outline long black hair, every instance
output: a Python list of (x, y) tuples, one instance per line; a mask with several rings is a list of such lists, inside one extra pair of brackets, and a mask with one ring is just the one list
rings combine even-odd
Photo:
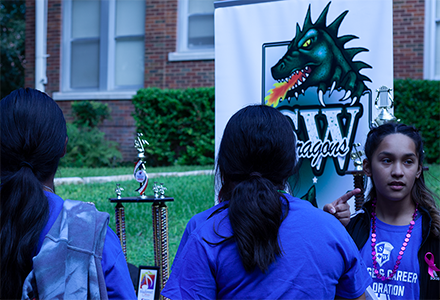
[(27, 88), (14, 91), (0, 101), (1, 131), (1, 209), (0, 230), (1, 248), (1, 299), (21, 298), (21, 289), (25, 278), (32, 269), (32, 253), (37, 247), (39, 236), (47, 221), (49, 210), (48, 201), (43, 191), (42, 183), (51, 178), (57, 170), (59, 159), (64, 153), (66, 138), (66, 124), (62, 111), (54, 101), (46, 94), (34, 89)]
[[(402, 134), (412, 139), (415, 145), (417, 157), (418, 157), (419, 165), (422, 170), (420, 177), (415, 180), (414, 185), (411, 192), (412, 200), (427, 209), (430, 213), (432, 219), (431, 228), (431, 232), (435, 237), (440, 237), (440, 211), (435, 200), (436, 196), (433, 192), (429, 190), (425, 183), (423, 168), (424, 154), (422, 137), (417, 129), (411, 126), (399, 123), (391, 122), (372, 129), (368, 134), (365, 146), (365, 154), (369, 162), (372, 162), (372, 157), (375, 151), (386, 136), (393, 134)], [(372, 187), (367, 197), (367, 200), (373, 199), (376, 195), (376, 189), (373, 181)]]
[(229, 200), (229, 210), (228, 214), (233, 232), (233, 236), (238, 246), (240, 258), (246, 270), (251, 271), (258, 267), (264, 272), (282, 251), (278, 241), (278, 232), (281, 224), (288, 212), (288, 203), (282, 192), (287, 183), (287, 179), (295, 173), (296, 159), (296, 141), (292, 127), (284, 115), (272, 107), (261, 105), (247, 106), (234, 114), (226, 125), (219, 149), (217, 164), (217, 171), (221, 179), (222, 185), (219, 195), (221, 201)]

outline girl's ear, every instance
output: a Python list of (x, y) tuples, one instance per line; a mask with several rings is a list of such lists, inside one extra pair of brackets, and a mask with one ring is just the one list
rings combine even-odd
[(363, 170), (365, 174), (369, 177), (373, 176), (372, 175), (371, 170), (371, 166), (368, 160), (369, 159), (364, 159), (363, 162)]
[(66, 137), (64, 148), (63, 153), (62, 152), (61, 158), (64, 157), (67, 151), (67, 149), (68, 137)]
[(423, 167), (421, 167), (423, 166), (419, 164), (418, 167), (418, 169), (416, 173), (416, 179), (419, 179), (421, 175)]

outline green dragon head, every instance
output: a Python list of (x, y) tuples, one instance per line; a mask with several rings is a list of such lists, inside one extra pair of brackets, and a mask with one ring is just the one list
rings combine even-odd
[(286, 53), (271, 69), (273, 78), (279, 82), (275, 84), (275, 90), (270, 90), (272, 94), (266, 97), (266, 103), (270, 104), (287, 99), (296, 98), (308, 88), (314, 86), (318, 87), (318, 97), (321, 105), (325, 106), (323, 95), (330, 89), (330, 96), (334, 90), (345, 90), (345, 96), (339, 101), (344, 101), (351, 98), (351, 106), (358, 101), (363, 94), (370, 90), (363, 82), (372, 80), (360, 73), (360, 69), (373, 67), (361, 61), (353, 61), (354, 56), (363, 51), (369, 51), (365, 48), (343, 48), (346, 43), (359, 37), (352, 35), (338, 36), (338, 31), (341, 24), (348, 11), (343, 12), (327, 27), (326, 22), (329, 7), (331, 2), (329, 2), (314, 24), (311, 20), (311, 7), (309, 6), (302, 30), (297, 22), (296, 35), (289, 45)]

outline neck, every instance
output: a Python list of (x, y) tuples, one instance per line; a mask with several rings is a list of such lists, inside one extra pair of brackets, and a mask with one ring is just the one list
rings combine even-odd
[(43, 185), (43, 189), (49, 192), (55, 193), (54, 192), (54, 175), (52, 176), (45, 181), (40, 183)]
[(388, 224), (392, 225), (401, 226), (407, 225), (411, 222), (413, 214), (415, 210), (415, 203), (410, 199), (404, 202), (396, 201), (382, 201), (378, 199), (376, 209), (377, 218), (381, 221)]

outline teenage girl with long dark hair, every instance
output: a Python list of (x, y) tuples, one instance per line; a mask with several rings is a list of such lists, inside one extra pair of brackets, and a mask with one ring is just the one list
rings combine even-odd
[(14, 91), (0, 101), (1, 131), (1, 218), (0, 222), (1, 256), (1, 299), (34, 298), (103, 298), (135, 299), (135, 295), (125, 259), (117, 235), (107, 226), (108, 214), (98, 212), (93, 205), (77, 201), (64, 200), (55, 194), (54, 179), (60, 158), (65, 154), (67, 141), (66, 124), (62, 111), (49, 96), (37, 90), (27, 88)]
[(218, 172), (222, 182), (222, 187), (219, 195), (222, 205), (215, 210), (207, 220), (198, 224), (191, 232), (173, 268), (171, 275), (162, 293), (166, 298), (175, 299), (302, 299), (365, 298), (364, 292), (371, 280), (354, 243), (340, 222), (331, 215), (313, 207), (309, 202), (291, 196), (284, 191), (288, 178), (295, 174), (296, 161), (295, 136), (285, 116), (276, 109), (261, 104), (244, 108), (232, 116), (225, 128), (218, 154)]
[(396, 123), (388, 123), (371, 130), (368, 135), (365, 145), (366, 158), (363, 163), (363, 169), (367, 176), (371, 178), (372, 187), (367, 197), (367, 201), (359, 212), (348, 223), (347, 228), (361, 252), (362, 256), (373, 279), (372, 289), (380, 299), (440, 299), (440, 224), (440, 212), (434, 195), (425, 185), (423, 166), (424, 155), (422, 139), (418, 131), (413, 127)]

